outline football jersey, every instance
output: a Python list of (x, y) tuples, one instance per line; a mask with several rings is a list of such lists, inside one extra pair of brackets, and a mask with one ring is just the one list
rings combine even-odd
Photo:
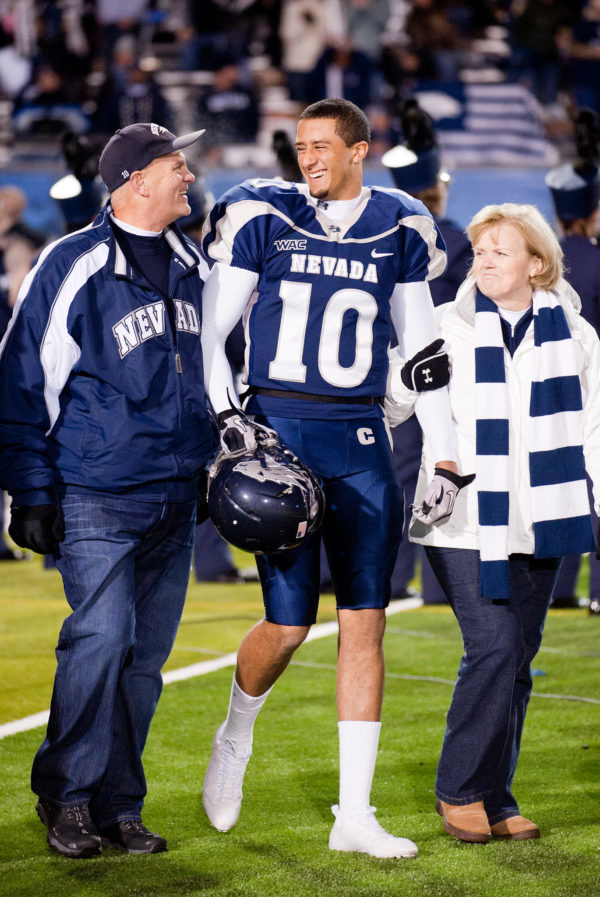
[(344, 404), (345, 397), (380, 397), (385, 393), (388, 364), (387, 352), (392, 333), (390, 298), (396, 283), (421, 282), (440, 275), (446, 266), (445, 244), (429, 212), (421, 202), (396, 189), (363, 187), (359, 203), (345, 220), (333, 220), (310, 198), (307, 185), (254, 179), (228, 190), (215, 205), (205, 225), (202, 247), (210, 263), (218, 261), (257, 273), (258, 285), (246, 323), (247, 349), (247, 375), (249, 386), (330, 398), (334, 404), (258, 395), (252, 398), (248, 411), (306, 418), (381, 416), (379, 405)]

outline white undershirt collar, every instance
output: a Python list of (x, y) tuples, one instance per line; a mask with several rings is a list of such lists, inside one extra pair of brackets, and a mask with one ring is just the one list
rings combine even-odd
[(309, 198), (312, 204), (329, 218), (333, 220), (342, 220), (348, 217), (358, 206), (363, 199), (361, 191), (357, 197), (347, 200), (319, 200), (309, 194)]
[(498, 307), (500, 316), (513, 326), (515, 326), (519, 321), (527, 312), (529, 309), (513, 310), (505, 309), (499, 306)]
[(126, 232), (131, 234), (149, 237), (155, 237), (160, 236), (163, 232), (163, 230), (157, 231), (151, 231), (139, 228), (116, 218), (114, 214), (111, 211), (110, 216), (111, 220), (120, 228)]

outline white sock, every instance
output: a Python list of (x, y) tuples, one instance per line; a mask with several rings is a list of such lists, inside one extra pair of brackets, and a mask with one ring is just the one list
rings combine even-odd
[(222, 735), (232, 740), (250, 745), (252, 744), (254, 722), (272, 687), (261, 696), (251, 696), (245, 693), (238, 684), (234, 676), (232, 684), (228, 714)]
[(339, 803), (340, 815), (350, 815), (354, 810), (370, 808), (370, 795), (377, 754), (381, 723), (372, 721), (340, 721), (338, 725), (339, 737), (340, 773)]

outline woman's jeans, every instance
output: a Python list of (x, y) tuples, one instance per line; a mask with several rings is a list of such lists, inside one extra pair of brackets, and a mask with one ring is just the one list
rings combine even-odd
[(195, 519), (195, 502), (140, 501), (116, 496), (67, 495), (62, 502), (66, 534), (57, 563), (72, 612), (62, 626), (56, 651), (57, 665), (47, 735), (35, 758), (32, 773), (32, 790), (43, 799), (63, 805), (89, 804), (95, 824), (102, 828), (122, 819), (139, 819), (146, 787), (141, 757), (150, 725), (162, 688), (161, 670), (171, 650), (183, 607), (190, 573)]
[(464, 649), (447, 719), (447, 725), (437, 772), (436, 795), (448, 804), (461, 805), (483, 800), (490, 825), (520, 813), (510, 786), (517, 766), (524, 720), (532, 686), (530, 665), (540, 646), (545, 619), (560, 565), (560, 559), (537, 559), (529, 555), (511, 555), (509, 559), (511, 599), (503, 601), (481, 598), (478, 593), (479, 555), (478, 550), (426, 547), (426, 553), (454, 611), (461, 629)]

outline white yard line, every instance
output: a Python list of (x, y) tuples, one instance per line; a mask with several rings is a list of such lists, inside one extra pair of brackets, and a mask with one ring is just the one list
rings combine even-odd
[[(235, 665), (237, 654), (233, 652), (217, 658), (166, 672), (162, 677), (165, 685), (203, 675), (231, 666)], [(45, 710), (17, 720), (0, 725), (0, 740), (14, 734), (45, 726), (48, 722), (49, 711)], [(337, 620), (312, 626), (305, 642), (308, 642), (337, 633)], [(408, 598), (400, 601), (393, 601), (385, 612), (389, 616), (404, 611), (416, 609), (423, 605), (421, 598)], [(566, 695), (533, 692), (532, 696), (537, 697), (580, 702), (600, 705), (600, 700), (590, 698)], [(452, 685), (453, 681), (421, 676), (387, 673), (387, 678), (396, 678), (435, 682)], [(322, 665), (297, 661), (297, 665), (318, 667)]]
[[(214, 672), (223, 668), (236, 665), (237, 652), (233, 652), (208, 661), (199, 662), (182, 668), (171, 670), (163, 674), (163, 681), (165, 685)], [(45, 726), (49, 717), (49, 711), (45, 710), (23, 718), (0, 725), (0, 740), (14, 734)], [(307, 642), (337, 633), (337, 621), (326, 622), (312, 627), (306, 640)], [(388, 615), (421, 607), (423, 602), (420, 598), (409, 598), (401, 601), (393, 601), (386, 611)]]

